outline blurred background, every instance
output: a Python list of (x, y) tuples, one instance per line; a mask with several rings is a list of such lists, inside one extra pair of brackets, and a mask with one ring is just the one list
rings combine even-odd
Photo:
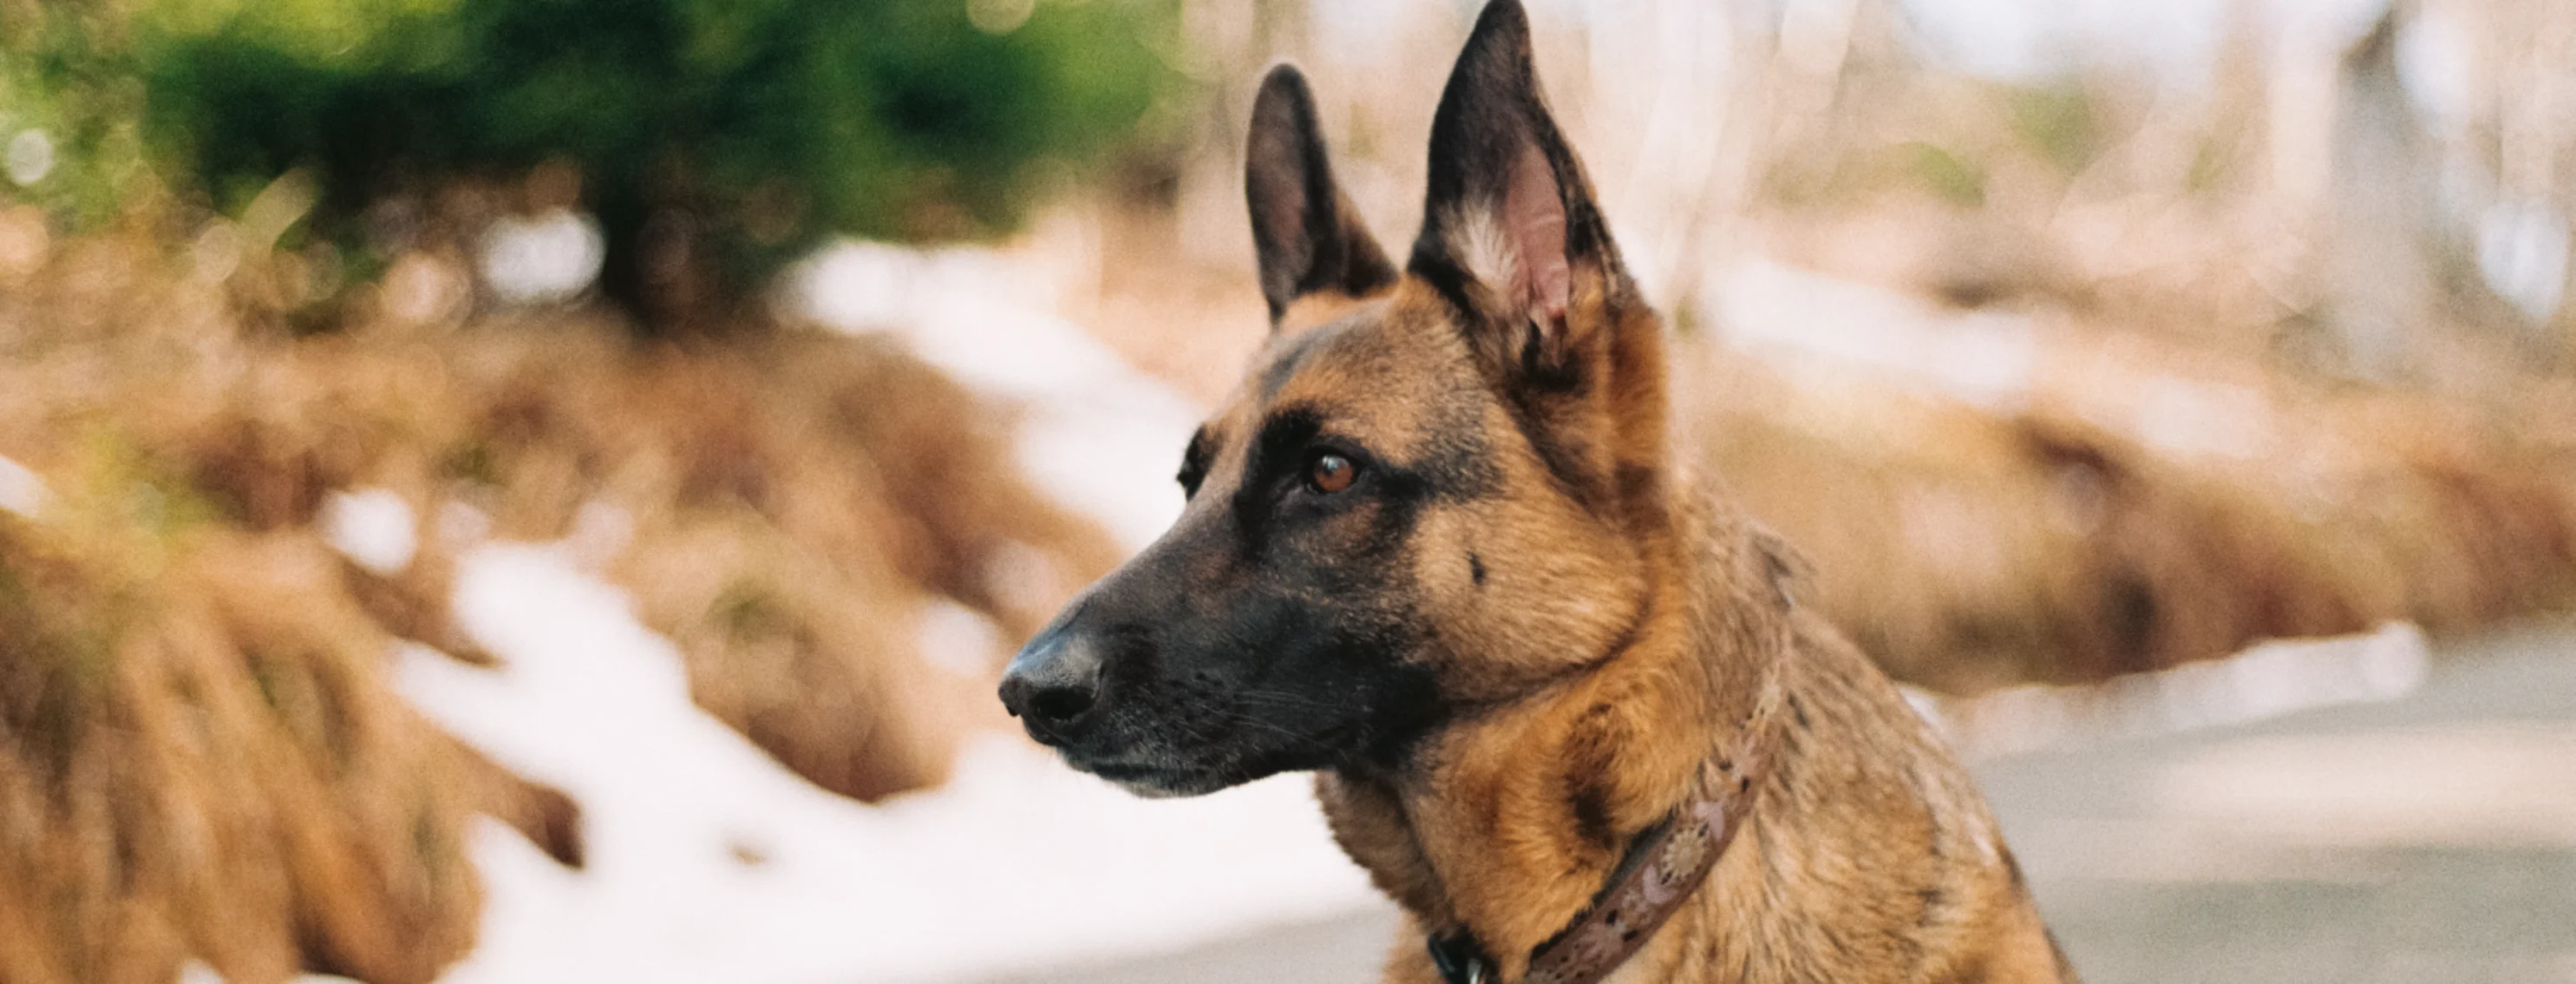
[[(990, 695), (1001, 661), (1075, 590), (1151, 539), (1177, 510), (1180, 445), (1265, 334), (1240, 186), (1242, 127), (1262, 68), (1287, 57), (1309, 70), (1342, 181), (1383, 240), (1413, 233), (1431, 108), (1476, 4), (1445, 0), (0, 0), (0, 982), (1372, 981), (1394, 918), (1334, 848), (1295, 777), (1192, 801), (1141, 803), (1068, 771), (1019, 738)], [(1818, 604), (1883, 662), (1978, 767), (2073, 960), (2093, 981), (2576, 981), (2576, 334), (2576, 7), (2530, 0), (1532, 0), (1542, 76), (1631, 262), (1673, 327), (1689, 451), (1816, 563)]]

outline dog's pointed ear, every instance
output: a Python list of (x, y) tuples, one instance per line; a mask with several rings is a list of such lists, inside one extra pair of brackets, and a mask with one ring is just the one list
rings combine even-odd
[(1472, 353), (1500, 395), (1509, 400), (1548, 468), (1590, 508), (1644, 525), (1667, 519), (1662, 489), (1669, 414), (1660, 321), (1640, 296), (1607, 231), (1581, 164), (1550, 114), (1536, 78), (1529, 22), (1519, 0), (1493, 0), (1478, 18), (1444, 90), (1432, 124), (1425, 216), (1407, 270), (1449, 300)]
[(1246, 147), (1246, 190), (1262, 288), (1274, 328), (1293, 300), (1320, 291), (1336, 291), (1358, 298), (1395, 282), (1397, 272), (1335, 182), (1306, 79), (1293, 65), (1282, 63), (1267, 73), (1256, 98)]
[(1441, 289), (1480, 329), (1479, 347), (1507, 360), (1554, 364), (1570, 353), (1568, 310), (1576, 302), (1578, 281), (1595, 277), (1597, 286), (1624, 291), (1627, 280), (1581, 165), (1550, 114), (1536, 77), (1528, 18), (1518, 0), (1495, 0), (1481, 14), (1444, 89), (1432, 126), (1425, 219), (1409, 268)]

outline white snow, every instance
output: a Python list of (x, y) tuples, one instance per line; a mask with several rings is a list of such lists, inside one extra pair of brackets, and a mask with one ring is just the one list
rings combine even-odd
[(1906, 295), (1757, 258), (1723, 268), (1705, 312), (1732, 345), (1792, 373), (1812, 364), (1838, 372), (1858, 369), (1900, 386), (1995, 411), (2016, 411), (2028, 403), (2040, 355), (2036, 331), (2026, 315), (1990, 311), (1951, 312)]
[(1945, 698), (1908, 688), (1907, 698), (1945, 733), (1962, 756), (1979, 759), (2063, 745), (2075, 740), (2163, 734), (2262, 720), (2317, 707), (2393, 700), (2418, 690), (2430, 672), (2429, 642), (2412, 622), (2392, 621), (2371, 632), (2344, 636), (2264, 641), (2231, 656), (2079, 686), (2026, 685), (1968, 698)]
[(332, 493), (325, 499), (319, 519), (323, 537), (334, 548), (365, 569), (380, 575), (394, 575), (410, 565), (418, 545), (417, 523), (409, 504), (397, 493), (384, 489)]
[(5, 457), (0, 457), (0, 509), (31, 519), (45, 506), (49, 493), (39, 477), (31, 470)]
[(825, 250), (796, 277), (796, 299), (818, 320), (844, 332), (891, 334), (923, 359), (979, 392), (1024, 406), (1017, 448), (1022, 466), (1037, 484), (1069, 506), (1098, 519), (1133, 550), (1153, 541), (1179, 515), (1183, 497), (1169, 477), (1202, 413), (1173, 389), (1124, 362), (1104, 344), (1046, 310), (1046, 298), (1012, 286), (1036, 279), (1001, 253), (977, 249), (913, 250), (854, 240)]
[(397, 688), (439, 724), (526, 777), (559, 787), (583, 806), (587, 868), (565, 870), (500, 823), (485, 820), (472, 849), (488, 890), (479, 946), (443, 979), (448, 984), (512, 984), (569, 980), (800, 982), (963, 981), (1109, 959), (1352, 910), (1372, 897), (1361, 873), (1335, 849), (1303, 781), (1289, 776), (1194, 800), (1143, 801), (1069, 769), (1015, 737), (991, 736), (970, 749), (949, 786), (870, 808), (809, 785), (689, 701), (678, 652), (636, 622), (622, 594), (581, 574), (559, 550), (518, 544), (479, 547), (462, 561), (456, 610), (465, 629), (504, 662), (499, 670), (478, 669), (415, 646), (397, 655)]

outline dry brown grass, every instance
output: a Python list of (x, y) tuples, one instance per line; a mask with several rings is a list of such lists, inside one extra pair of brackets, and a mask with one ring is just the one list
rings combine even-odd
[[(2464, 630), (2565, 606), (2576, 592), (2576, 464), (2565, 425), (2545, 411), (2557, 388), (2536, 379), (2484, 410), (2396, 391), (2324, 388), (2238, 364), (2210, 365), (2129, 337), (2059, 341), (2027, 409), (2001, 413), (1905, 391), (1863, 376), (1782, 378), (1737, 353), (1709, 357), (1700, 406), (1711, 464), (1754, 514), (1777, 528), (1817, 562), (1819, 603), (1900, 677), (1962, 693), (2023, 681), (2086, 681), (2228, 654), (2263, 639), (2363, 632), (2389, 619), (2410, 619), (2434, 630)], [(2231, 450), (2204, 449), (2146, 430), (2196, 418)], [(2177, 394), (2214, 400), (2212, 416), (2172, 404)]]
[(426, 981), (469, 945), (479, 893), (461, 852), (464, 817), (507, 783), (452, 747), (390, 693), (380, 675), (388, 638), (342, 592), (335, 558), (307, 535), (246, 533), (148, 514), (135, 479), (109, 472), (104, 490), (71, 485), (43, 523), (0, 517), (0, 802), (0, 977), (15, 982), (169, 981), (183, 958), (195, 955), (237, 981), (278, 980), (301, 968), (344, 972), (377, 982)]
[[(974, 396), (888, 344), (779, 330), (719, 343), (636, 344), (613, 323), (577, 313), (471, 318), (438, 297), (443, 262), (416, 256), (383, 283), (317, 301), (277, 283), (306, 275), (290, 257), (251, 250), (213, 265), (138, 233), (42, 243), (37, 258), (0, 265), (0, 453), (43, 476), (51, 501), (32, 518), (0, 512), (0, 981), (167, 980), (192, 955), (237, 981), (276, 980), (302, 967), (384, 982), (426, 980), (469, 945), (478, 901), (459, 826), (474, 811), (503, 817), (567, 862), (580, 856), (576, 808), (560, 794), (515, 779), (424, 722), (386, 687), (382, 662), (397, 637), (487, 663), (447, 611), (461, 541), (438, 532), (448, 517), (478, 517), (499, 537), (550, 540), (604, 515), (625, 517), (623, 547), (589, 558), (633, 592), (644, 621), (680, 643), (696, 700), (819, 785), (866, 800), (942, 781), (961, 735), (994, 713), (988, 676), (952, 667), (1002, 655), (976, 652), (941, 669), (923, 659), (917, 629), (924, 607), (942, 598), (990, 618), (1007, 646), (1116, 558), (1111, 540), (1029, 488), (1010, 463), (1008, 409)], [(314, 527), (331, 492), (366, 487), (394, 490), (423, 518), (420, 554), (392, 576), (367, 572), (324, 547)]]

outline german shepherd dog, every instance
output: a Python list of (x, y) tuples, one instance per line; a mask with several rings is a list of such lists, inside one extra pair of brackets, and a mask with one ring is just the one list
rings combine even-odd
[(1249, 128), (1247, 194), (1272, 336), (1234, 396), (1189, 442), (1178, 476), (1189, 502), (1169, 533), (1076, 599), (1012, 661), (1000, 689), (1006, 708), (1071, 764), (1145, 796), (1199, 795), (1287, 770), (1310, 770), (1337, 841), (1407, 913), (1412, 933), (1388, 961), (1387, 982), (2072, 981), (1973, 782), (1878, 668), (1794, 598), (1799, 561), (1695, 481), (1671, 432), (1663, 327), (1624, 268), (1577, 156), (1561, 135), (1537, 86), (1526, 16), (1516, 0), (1496, 0), (1479, 17), (1436, 108), (1421, 231), (1402, 269), (1392, 264), (1336, 186), (1303, 76), (1282, 64), (1264, 80)]

